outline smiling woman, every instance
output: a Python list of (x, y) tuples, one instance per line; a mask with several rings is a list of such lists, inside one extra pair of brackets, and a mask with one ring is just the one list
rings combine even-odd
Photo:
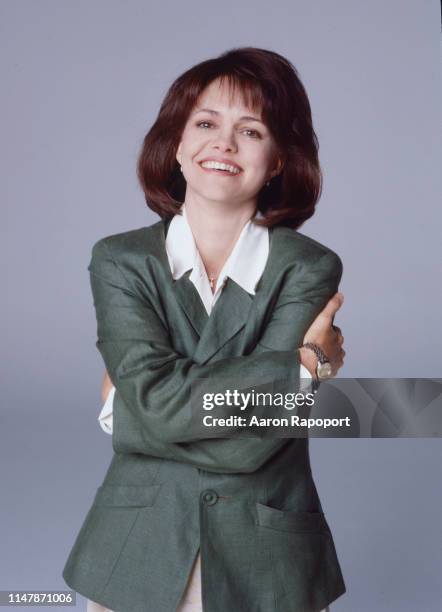
[[(107, 399), (99, 419), (104, 430), (112, 434), (113, 458), (75, 542), (62, 574), (68, 585), (89, 598), (88, 611), (145, 612), (219, 612), (253, 610), (272, 612), (320, 612), (346, 591), (332, 536), (311, 474), (307, 438), (284, 439), (238, 436), (243, 426), (240, 418), (232, 418), (228, 437), (209, 438), (193, 425), (194, 397), (207, 392), (226, 395), (229, 389), (296, 392), (318, 382), (326, 364), (334, 376), (343, 363), (342, 335), (331, 323), (343, 300), (338, 291), (343, 262), (332, 250), (296, 231), (313, 213), (322, 188), (317, 145), (307, 95), (291, 62), (274, 52), (255, 48), (234, 49), (191, 68), (172, 84), (161, 106), (158, 117), (144, 139), (137, 170), (148, 206), (162, 218), (153, 225), (99, 239), (93, 246), (89, 270), (97, 323), (97, 345), (107, 369), (105, 384)], [(231, 406), (216, 406), (216, 418), (229, 419)]]
[[(242, 164), (238, 158), (244, 154), (249, 158), (246, 181), (253, 179), (258, 208), (263, 214), (262, 224), (266, 226), (281, 225), (297, 228), (313, 214), (322, 189), (322, 177), (318, 157), (318, 142), (313, 126), (310, 106), (305, 89), (294, 66), (285, 58), (273, 52), (254, 48), (242, 48), (227, 52), (215, 59), (205, 61), (191, 68), (176, 79), (167, 92), (156, 121), (145, 137), (138, 164), (138, 174), (148, 206), (163, 217), (177, 214), (189, 186), (187, 173), (192, 167), (183, 159), (183, 175), (176, 164), (179, 143), (183, 140), (183, 144), (193, 155), (194, 164), (209, 159), (226, 158), (228, 163)], [(228, 147), (228, 156), (218, 149), (198, 153), (198, 147), (214, 139), (233, 139), (233, 149)], [(269, 173), (269, 164), (276, 160), (278, 156), (278, 167)], [(271, 155), (261, 166), (258, 160)], [(190, 134), (195, 141), (188, 143)]]

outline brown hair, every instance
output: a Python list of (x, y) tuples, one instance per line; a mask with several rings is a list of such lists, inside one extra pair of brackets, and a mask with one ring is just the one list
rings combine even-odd
[(178, 213), (185, 196), (186, 183), (175, 156), (181, 136), (189, 116), (203, 90), (215, 79), (227, 80), (231, 94), (240, 91), (247, 106), (256, 112), (261, 111), (263, 121), (273, 135), (284, 164), (282, 172), (271, 180), (268, 187), (264, 186), (258, 194), (258, 208), (265, 217), (256, 224), (268, 226), (281, 225), (297, 228), (313, 214), (322, 189), (322, 175), (318, 157), (318, 140), (313, 128), (310, 104), (304, 87), (294, 67), (289, 60), (272, 51), (251, 47), (233, 48), (214, 59), (204, 61), (187, 70), (173, 82), (162, 103), (157, 119), (144, 139), (137, 166), (137, 174), (143, 190), (148, 207), (165, 219)]

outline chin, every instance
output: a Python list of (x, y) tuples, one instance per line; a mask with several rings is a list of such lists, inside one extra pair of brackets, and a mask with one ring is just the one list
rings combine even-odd
[(198, 196), (208, 200), (213, 200), (220, 201), (231, 202), (232, 198), (238, 196), (238, 190), (231, 187), (217, 188), (211, 188), (209, 189), (205, 188), (192, 187), (192, 191), (199, 195)]

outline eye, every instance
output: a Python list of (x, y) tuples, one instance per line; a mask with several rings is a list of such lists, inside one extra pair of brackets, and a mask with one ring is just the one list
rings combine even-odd
[(198, 123), (197, 122), (197, 127), (201, 127), (203, 125), (212, 125), (212, 123), (207, 121), (203, 121)]
[(261, 136), (259, 132), (255, 130), (247, 129), (243, 130), (246, 132), (250, 132), (250, 133), (254, 134), (253, 138), (261, 138)]

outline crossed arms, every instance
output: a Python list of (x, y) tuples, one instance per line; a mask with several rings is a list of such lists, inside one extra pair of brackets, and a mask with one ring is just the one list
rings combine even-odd
[[(208, 471), (222, 473), (246, 473), (255, 471), (289, 441), (287, 439), (235, 438), (202, 439), (189, 425), (191, 390), (195, 391), (205, 378), (214, 382), (210, 390), (214, 392), (225, 390), (225, 380), (237, 380), (238, 372), (247, 380), (255, 380), (257, 385), (264, 378), (282, 382), (299, 375), (300, 362), (298, 350), (307, 328), (337, 289), (342, 272), (341, 260), (333, 253), (327, 252), (315, 262), (304, 267), (302, 273), (288, 273), (268, 323), (254, 350), (246, 356), (232, 357), (201, 365), (175, 351), (170, 341), (168, 330), (158, 315), (153, 304), (138, 295), (135, 288), (129, 284), (111, 253), (108, 245), (103, 240), (94, 244), (89, 272), (97, 320), (97, 345), (116, 390), (114, 405), (113, 446), (116, 453), (139, 453), (184, 462)], [(223, 416), (221, 407), (217, 411), (217, 416)]]

